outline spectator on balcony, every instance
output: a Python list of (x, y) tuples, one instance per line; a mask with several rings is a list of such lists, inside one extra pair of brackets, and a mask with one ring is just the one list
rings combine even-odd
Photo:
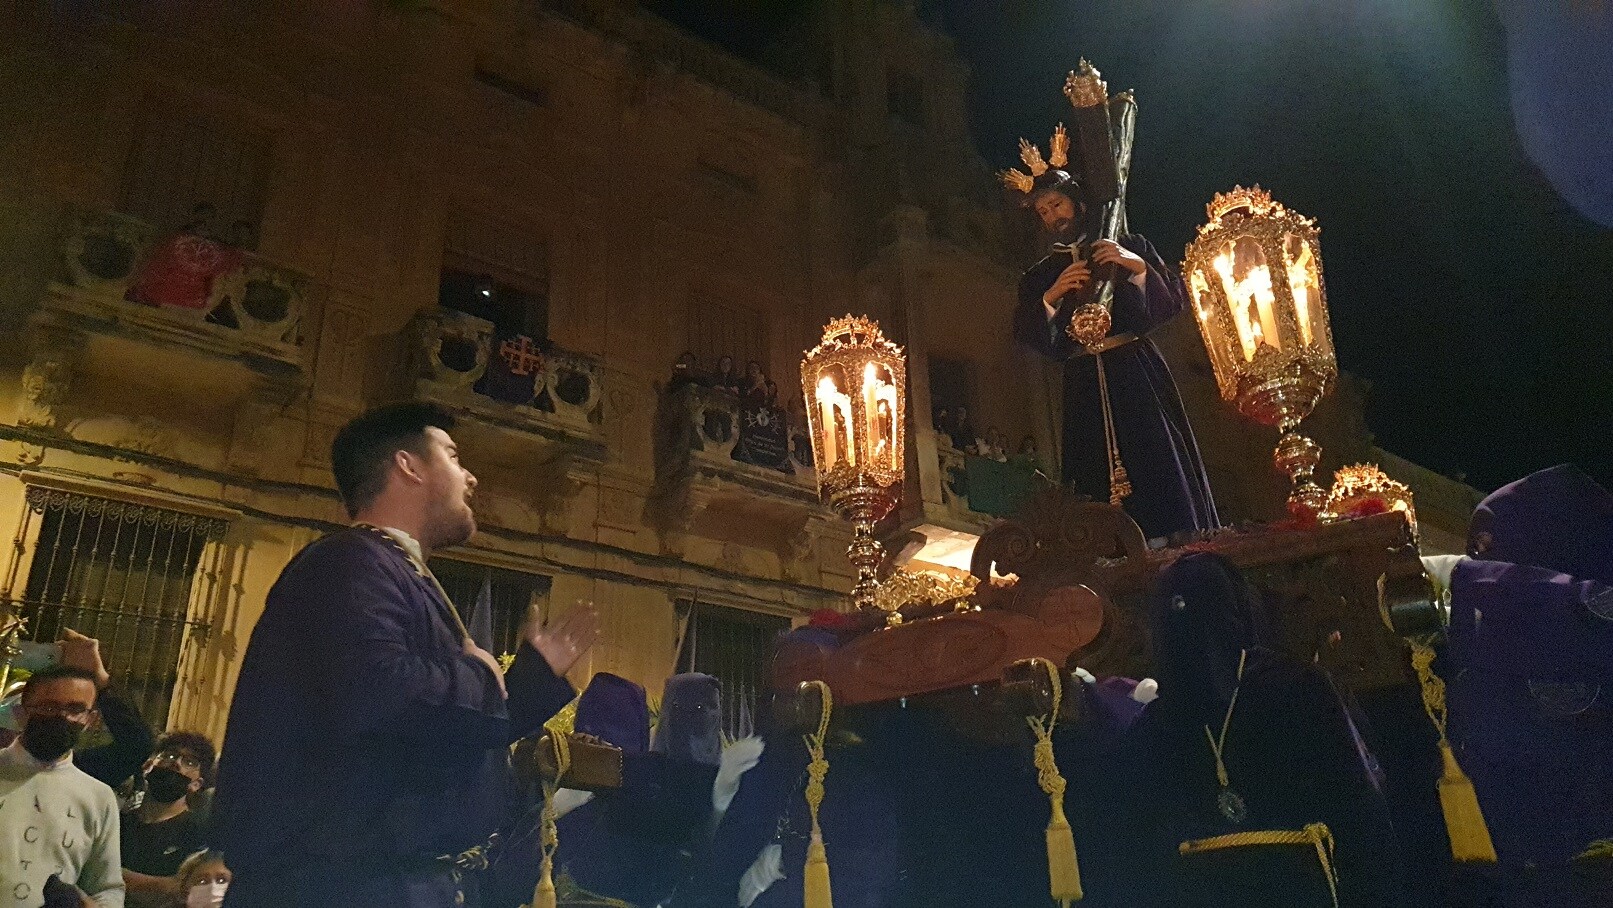
[(1027, 435), (1022, 439), (1014, 459), (1029, 463), (1038, 471), (1042, 471), (1042, 465), (1039, 457), (1038, 444), (1034, 435)]
[(813, 454), (804, 402), (801, 398), (792, 398), (786, 408), (786, 424), (789, 428), (791, 455), (794, 462), (802, 467), (811, 468), (813, 464)]
[(761, 405), (766, 404), (768, 377), (759, 361), (752, 360), (747, 363), (741, 396), (747, 406)]
[(155, 307), (205, 310), (211, 305), (215, 280), (240, 266), (244, 256), (242, 251), (220, 242), (211, 235), (213, 219), (217, 216), (213, 206), (205, 203), (196, 206), (186, 223), (153, 245), (138, 268), (126, 294), (126, 299)]
[(738, 395), (743, 391), (743, 376), (736, 370), (733, 357), (729, 355), (723, 355), (718, 359), (716, 371), (712, 379), (713, 387)]
[(934, 411), (932, 425), (935, 431), (946, 436), (950, 445), (951, 415), (950, 408), (943, 406)]
[(981, 457), (999, 462), (1007, 462), (1006, 443), (1006, 435), (996, 427), (989, 427), (984, 436), (977, 441), (976, 454)]
[(256, 249), (258, 241), (257, 228), (252, 222), (246, 219), (237, 219), (231, 223), (222, 240), (226, 245), (238, 249), (251, 251)]
[(969, 419), (967, 407), (959, 405), (954, 412), (952, 422), (948, 430), (953, 447), (961, 451), (968, 451), (975, 442), (975, 434)]
[(668, 392), (676, 392), (691, 385), (708, 385), (711, 381), (699, 370), (697, 356), (693, 352), (687, 351), (680, 355), (673, 367), (672, 374), (667, 386)]

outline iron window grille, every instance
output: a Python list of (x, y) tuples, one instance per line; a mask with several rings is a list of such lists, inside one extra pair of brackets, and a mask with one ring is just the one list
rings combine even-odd
[(755, 734), (758, 708), (767, 685), (768, 664), (776, 639), (790, 628), (790, 621), (783, 617), (707, 603), (683, 601), (678, 606), (688, 617), (677, 662), (677, 672), (701, 672), (715, 677), (721, 682), (724, 735), (728, 741)]
[[(6, 605), (27, 618), (26, 640), (54, 642), (69, 628), (99, 640), (101, 656), (113, 680), (152, 726), (165, 729), (189, 636), (204, 640), (210, 625), (194, 616), (191, 605), (200, 576), (216, 584), (219, 545), (228, 525), (225, 519), (31, 485), (26, 490), (27, 509), (18, 529), (5, 593)], [(14, 598), (17, 576), (34, 524), (38, 525), (23, 598)]]
[(497, 656), (514, 654), (518, 649), (520, 628), (530, 608), (543, 605), (549, 594), (551, 579), (545, 576), (444, 558), (432, 558), (429, 567), (451, 599), (454, 606), (467, 626), (471, 626), (473, 610), (485, 584), (489, 590), (492, 609), (492, 653)]

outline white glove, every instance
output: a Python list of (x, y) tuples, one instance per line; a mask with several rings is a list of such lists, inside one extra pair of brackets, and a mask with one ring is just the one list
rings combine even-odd
[(553, 800), (556, 820), (563, 816), (593, 799), (595, 793), (586, 791), (567, 788), (560, 788), (555, 793)]
[(1133, 700), (1139, 703), (1147, 704), (1158, 698), (1158, 684), (1156, 680), (1151, 678), (1143, 678), (1136, 686), (1130, 695)]
[(713, 787), (713, 807), (719, 817), (725, 813), (737, 793), (743, 774), (758, 765), (765, 746), (762, 738), (758, 735), (738, 740), (724, 748)]
[(738, 889), (738, 908), (748, 908), (774, 883), (785, 878), (782, 872), (782, 846), (775, 843), (765, 847), (740, 879)]
[(1464, 555), (1421, 556), (1425, 573), (1433, 582), (1436, 588), (1436, 597), (1441, 598), (1450, 590), (1452, 575), (1456, 566), (1468, 557)]

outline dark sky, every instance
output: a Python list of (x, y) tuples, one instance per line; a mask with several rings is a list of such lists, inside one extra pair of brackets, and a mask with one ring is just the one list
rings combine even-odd
[[(1148, 235), (1169, 259), (1178, 259), (1214, 192), (1258, 182), (1284, 203), (1320, 222), (1329, 307), (1341, 367), (1373, 382), (1367, 419), (1382, 447), (1487, 490), (1555, 462), (1576, 461), (1605, 483), (1613, 483), (1613, 234), (1570, 209), (1528, 160), (1514, 130), (1508, 91), (1505, 34), (1490, 3), (1435, 0), (942, 0), (928, 4), (972, 68), (971, 119), (978, 146), (995, 167), (1016, 164), (1015, 141), (1021, 134), (1041, 144), (1069, 108), (1059, 92), (1063, 75), (1084, 55), (1104, 71), (1112, 91), (1135, 88), (1140, 110), (1129, 210), (1132, 228)], [(804, 4), (705, 1), (707, 9), (749, 7), (751, 21), (787, 22)], [(727, 41), (755, 41), (727, 28)]]

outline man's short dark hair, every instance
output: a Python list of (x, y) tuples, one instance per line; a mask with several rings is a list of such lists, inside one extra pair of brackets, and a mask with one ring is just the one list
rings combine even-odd
[(349, 516), (354, 517), (377, 499), (385, 487), (390, 463), (395, 454), (402, 449), (423, 457), (426, 449), (426, 429), (432, 426), (450, 433), (456, 424), (453, 416), (440, 406), (425, 402), (412, 401), (379, 407), (362, 414), (343, 426), (334, 439), (331, 456), (334, 478)]
[(179, 731), (164, 735), (157, 743), (155, 752), (174, 751), (186, 753), (195, 758), (200, 765), (200, 774), (204, 787), (211, 787), (216, 761), (216, 752), (211, 740), (205, 736), (195, 732)]
[(94, 673), (84, 669), (63, 665), (54, 665), (31, 674), (25, 682), (20, 694), (20, 701), (26, 704), (29, 693), (35, 686), (58, 680), (66, 679), (83, 680), (89, 682), (93, 688), (97, 686), (97, 678)]

